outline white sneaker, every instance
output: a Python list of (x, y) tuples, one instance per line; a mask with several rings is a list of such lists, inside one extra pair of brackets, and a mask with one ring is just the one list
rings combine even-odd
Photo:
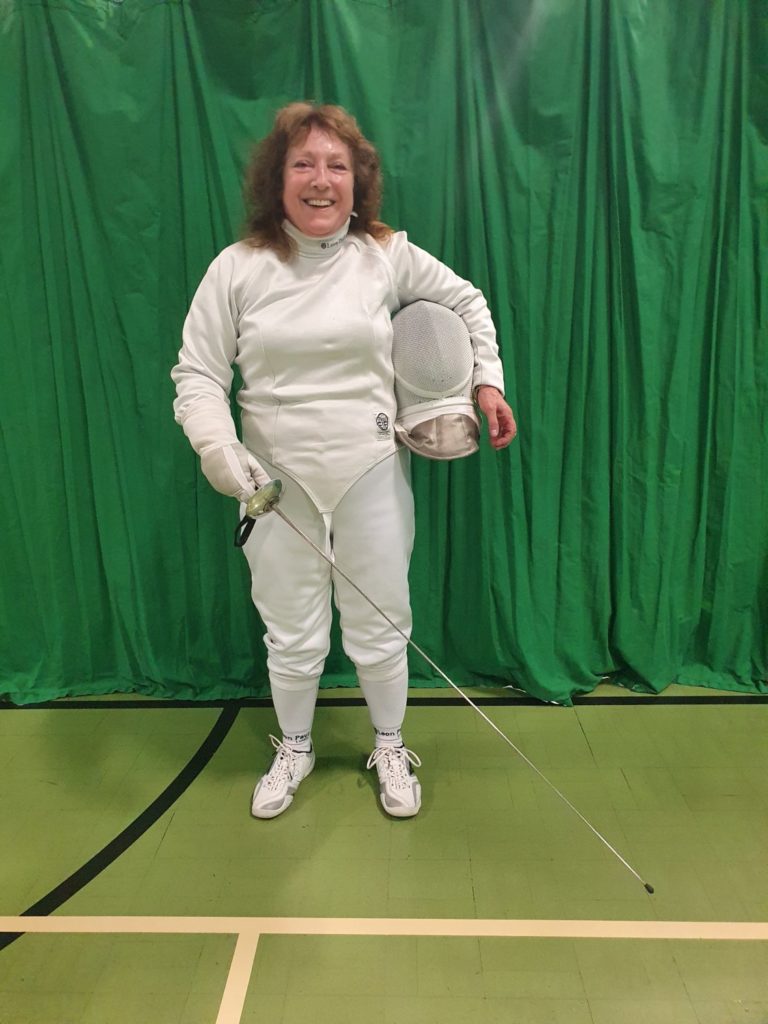
[(417, 814), (421, 805), (421, 786), (416, 776), (411, 770), (411, 765), (419, 767), (422, 763), (415, 753), (401, 746), (383, 746), (375, 748), (367, 761), (367, 768), (376, 767), (380, 785), (380, 799), (385, 812), (396, 817), (410, 817)]
[(271, 734), (270, 739), (276, 752), (268, 772), (262, 776), (255, 788), (252, 799), (251, 812), (254, 817), (264, 819), (276, 817), (288, 808), (300, 784), (311, 772), (315, 763), (315, 756), (313, 748), (308, 752), (294, 751)]

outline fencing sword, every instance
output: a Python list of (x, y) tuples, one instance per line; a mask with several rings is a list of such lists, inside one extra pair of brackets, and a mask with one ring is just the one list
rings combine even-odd
[(235, 530), (235, 547), (242, 547), (250, 535), (258, 518), (272, 511), (280, 518), (297, 534), (389, 624), (453, 690), (457, 692), (569, 808), (644, 887), (649, 894), (653, 894), (654, 890), (614, 847), (520, 749), (422, 649), (347, 575), (334, 559), (327, 554), (278, 507), (283, 484), (278, 478), (261, 486), (246, 504), (245, 514)]

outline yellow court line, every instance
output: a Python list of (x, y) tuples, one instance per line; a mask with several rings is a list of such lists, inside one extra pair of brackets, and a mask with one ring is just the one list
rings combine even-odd
[[(0, 932), (18, 932), (58, 934), (110, 933), (115, 934), (233, 934), (257, 942), (260, 935), (303, 935), (401, 937), (511, 937), (740, 941), (768, 941), (768, 922), (609, 920), (553, 920), (360, 918), (286, 917), (238, 917), (70, 916), (0, 916)], [(243, 946), (243, 957), (250, 946)]]

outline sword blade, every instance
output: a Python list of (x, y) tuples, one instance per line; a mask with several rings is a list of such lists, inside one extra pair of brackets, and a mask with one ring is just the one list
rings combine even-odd
[(570, 809), (644, 887), (651, 894), (654, 890), (611, 844), (497, 725), (467, 695), (429, 656), (421, 647), (417, 645), (367, 593), (325, 552), (276, 505), (270, 510), (277, 515), (296, 533), (388, 623), (433, 669), (449, 686), (455, 690), (516, 753), (536, 774)]

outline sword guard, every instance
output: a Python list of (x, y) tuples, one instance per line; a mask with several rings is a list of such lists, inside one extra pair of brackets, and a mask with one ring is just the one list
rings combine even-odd
[(234, 543), (236, 547), (243, 547), (251, 533), (255, 524), (256, 519), (272, 511), (279, 502), (282, 489), (282, 482), (278, 479), (274, 479), (263, 485), (248, 500), (246, 504), (245, 515), (240, 521), (235, 531)]
[(282, 482), (278, 479), (273, 479), (262, 486), (249, 498), (246, 504), (246, 518), (255, 519), (271, 511), (279, 502), (282, 489)]

